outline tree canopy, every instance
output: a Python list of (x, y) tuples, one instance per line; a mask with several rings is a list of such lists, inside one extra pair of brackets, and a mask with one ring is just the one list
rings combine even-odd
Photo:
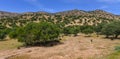
[(120, 34), (120, 28), (119, 24), (120, 26), (120, 21), (115, 21), (113, 22), (112, 22), (108, 24), (105, 25), (102, 30), (102, 34), (106, 35), (106, 37), (109, 37), (111, 35), (115, 38), (117, 38)]
[(16, 38), (21, 42), (23, 42), (27, 45), (33, 45), (37, 43), (43, 43), (44, 41), (44, 43), (49, 41), (60, 40), (58, 38), (60, 34), (60, 29), (61, 28), (57, 27), (58, 26), (52, 23), (45, 22), (41, 22), (39, 23), (30, 23), (25, 26), (20, 28), (16, 30), (16, 34), (15, 32), (13, 33), (11, 33), (11, 37), (18, 36)]

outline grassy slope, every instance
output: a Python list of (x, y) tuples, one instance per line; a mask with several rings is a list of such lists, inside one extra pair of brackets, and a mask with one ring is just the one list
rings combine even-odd
[(120, 59), (120, 51), (117, 51), (113, 53), (104, 57), (105, 58), (100, 58), (103, 59)]
[(0, 50), (5, 50), (17, 48), (17, 47), (22, 45), (22, 43), (18, 42), (16, 41), (18, 40), (8, 40), (6, 41), (0, 41)]

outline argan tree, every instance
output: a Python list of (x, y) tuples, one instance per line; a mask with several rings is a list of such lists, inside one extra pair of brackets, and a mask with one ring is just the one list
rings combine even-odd
[(107, 38), (110, 36), (114, 36), (112, 37), (117, 38), (120, 34), (120, 28), (119, 24), (120, 26), (120, 21), (114, 21), (110, 23), (105, 25), (103, 29), (102, 30), (102, 34), (106, 35), (106, 39)]
[(18, 37), (17, 37), (20, 42), (23, 42), (27, 45), (34, 45), (40, 43), (44, 43), (52, 41), (57, 41), (55, 40), (59, 41), (60, 30), (59, 27), (58, 28), (55, 24), (46, 22), (41, 22), (39, 23), (30, 23), (26, 25), (26, 26), (19, 29), (18, 32)]

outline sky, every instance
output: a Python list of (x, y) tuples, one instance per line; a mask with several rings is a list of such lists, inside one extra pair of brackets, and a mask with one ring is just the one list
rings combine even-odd
[(76, 9), (81, 10), (89, 11), (99, 9), (104, 10), (111, 13), (115, 14), (120, 15), (120, 0), (0, 0), (0, 11), (16, 12), (18, 13), (29, 12), (36, 12), (40, 11), (53, 12), (51, 13), (63, 11)]

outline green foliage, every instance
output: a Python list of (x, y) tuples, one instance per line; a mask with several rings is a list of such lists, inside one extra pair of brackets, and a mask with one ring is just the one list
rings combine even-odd
[(5, 26), (1, 25), (0, 26), (0, 30), (2, 30), (6, 28)]
[(95, 25), (94, 31), (98, 34), (96, 35), (101, 34), (102, 29), (106, 23), (102, 23), (98, 24), (96, 27)]
[(106, 37), (109, 37), (111, 35), (115, 38), (117, 38), (120, 34), (120, 28), (119, 24), (120, 26), (120, 21), (115, 21), (113, 22), (112, 22), (108, 24), (106, 24), (102, 30), (102, 34), (106, 35)]
[(1, 24), (0, 29), (0, 40), (4, 40), (4, 39), (6, 36), (10, 31), (10, 29), (5, 27), (6, 26), (2, 26)]
[(76, 36), (80, 31), (80, 26), (67, 26), (69, 27), (65, 27), (63, 31), (64, 34), (66, 35), (70, 34), (74, 34)]
[(83, 30), (83, 33), (88, 34), (90, 34), (94, 32), (93, 29), (89, 28), (85, 28), (87, 29)]
[(120, 21), (115, 21), (112, 23), (116, 25), (115, 28), (115, 33), (114, 31), (115, 35), (115, 39), (116, 38), (120, 35)]
[(3, 40), (6, 36), (6, 35), (5, 31), (1, 30), (0, 31), (0, 40)]
[(9, 34), (8, 34), (10, 38), (17, 38), (18, 34), (21, 34), (19, 33), (18, 33), (19, 27), (15, 27), (13, 28), (12, 28)]
[(81, 32), (86, 34), (90, 34), (94, 32), (94, 27), (89, 25), (85, 25), (80, 27), (81, 28)]
[(120, 46), (116, 46), (115, 49), (115, 51), (120, 51)]
[(46, 22), (43, 22), (39, 23), (30, 23), (25, 26), (26, 27), (19, 28), (18, 32), (17, 30), (18, 34), (18, 37), (17, 37), (21, 43), (22, 42), (23, 42), (27, 45), (33, 45), (39, 43), (45, 43), (49, 41), (60, 40), (58, 38), (60, 34), (60, 30), (59, 27), (58, 27), (54, 24)]
[(114, 33), (116, 29), (115, 30), (115, 25), (113, 24), (109, 24), (105, 25), (105, 26), (102, 30), (102, 34), (106, 35), (106, 37), (111, 36), (109, 35), (114, 35)]
[(115, 49), (116, 50), (112, 53), (108, 55), (103, 58), (100, 59), (120, 59), (120, 46), (116, 46)]

